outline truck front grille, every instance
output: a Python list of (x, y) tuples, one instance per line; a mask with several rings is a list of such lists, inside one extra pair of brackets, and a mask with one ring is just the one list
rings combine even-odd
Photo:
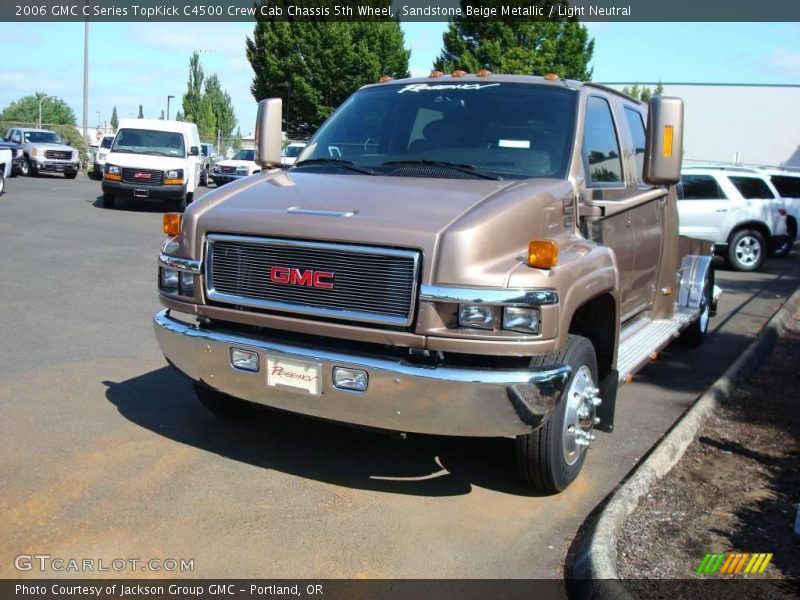
[(234, 166), (222, 166), (221, 168), (221, 172), (227, 174), (231, 174), (236, 173), (236, 169), (238, 169)]
[(45, 150), (45, 158), (49, 159), (60, 160), (71, 160), (72, 156), (72, 151), (56, 150)]
[(419, 252), (376, 247), (215, 234), (210, 234), (207, 241), (206, 288), (208, 299), (221, 303), (331, 318), (401, 326), (408, 326), (412, 322), (420, 256)]
[(131, 168), (122, 168), (122, 177), (123, 181), (140, 185), (159, 185), (162, 183), (163, 175), (163, 171), (158, 170)]

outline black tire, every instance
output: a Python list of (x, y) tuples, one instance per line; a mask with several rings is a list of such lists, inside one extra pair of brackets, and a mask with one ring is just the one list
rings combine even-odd
[(37, 171), (28, 158), (26, 158), (23, 162), (21, 169), (21, 175), (28, 177), (34, 177), (37, 175)]
[(714, 280), (712, 271), (710, 268), (704, 281), (703, 295), (700, 306), (700, 313), (698, 317), (682, 334), (680, 340), (686, 345), (692, 347), (698, 347), (702, 345), (707, 335), (710, 318), (712, 309)]
[(194, 382), (193, 385), (195, 393), (203, 406), (210, 411), (217, 415), (225, 417), (239, 417), (251, 415), (257, 412), (257, 406), (252, 403), (245, 401), (212, 389), (202, 384)]
[(103, 193), (102, 199), (102, 203), (104, 208), (111, 209), (115, 208), (116, 200), (115, 196), (110, 193)]
[(77, 172), (65, 172), (63, 176), (67, 179), (75, 179), (77, 176)]
[(769, 255), (776, 258), (783, 258), (789, 255), (792, 250), (797, 237), (797, 223), (792, 219), (787, 222), (787, 239), (781, 246), (773, 250)]
[(209, 183), (209, 176), (208, 172), (204, 167), (202, 170), (201, 168), (200, 184), (204, 187), (208, 187)]
[(735, 232), (729, 243), (727, 259), (731, 267), (736, 271), (749, 272), (758, 270), (766, 257), (767, 251), (767, 246), (764, 238), (762, 234), (756, 230), (746, 229)]
[[(598, 380), (597, 361), (593, 345), (587, 338), (569, 334), (566, 346), (558, 352), (534, 358), (531, 363), (531, 368), (541, 368), (556, 365), (569, 365), (573, 370), (561, 397), (553, 412), (541, 427), (525, 435), (518, 436), (515, 441), (517, 466), (521, 479), (525, 484), (546, 492), (556, 493), (564, 490), (576, 479), (582, 468), (586, 454), (586, 446), (580, 446), (575, 457), (570, 461), (565, 448), (569, 433), (565, 422), (568, 404), (567, 399), (568, 394), (575, 393), (576, 378), (585, 378), (587, 368), (591, 376), (591, 385), (595, 386)], [(594, 409), (592, 409), (591, 419), (593, 426), (594, 416)]]
[(0, 194), (1, 196), (4, 192), (5, 184), (5, 177), (4, 166), (0, 164)]

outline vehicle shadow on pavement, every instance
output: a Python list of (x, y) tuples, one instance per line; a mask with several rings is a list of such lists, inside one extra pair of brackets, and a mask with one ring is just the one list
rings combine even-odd
[(91, 204), (95, 208), (108, 211), (133, 212), (156, 213), (162, 213), (171, 212), (164, 202), (153, 202), (143, 201), (139, 202), (122, 198), (118, 198), (114, 207), (110, 209), (103, 206), (103, 200), (102, 195), (92, 199), (87, 199), (86, 202)]
[(399, 494), (437, 497), (469, 494), (473, 485), (510, 494), (535, 497), (541, 495), (526, 488), (519, 482), (515, 467), (512, 440), (499, 438), (467, 438), (415, 435), (402, 439), (397, 435), (352, 427), (267, 409), (255, 416), (241, 419), (227, 419), (213, 415), (200, 404), (187, 380), (168, 366), (121, 382), (105, 381), (107, 398), (127, 420), (167, 438), (246, 464), (341, 486)]

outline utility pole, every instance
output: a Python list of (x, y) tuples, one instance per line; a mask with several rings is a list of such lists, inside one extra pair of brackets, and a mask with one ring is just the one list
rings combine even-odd
[(82, 130), (84, 141), (88, 143), (88, 134), (87, 130), (88, 114), (88, 79), (89, 75), (88, 66), (89, 38), (89, 26), (88, 17), (89, 12), (88, 7), (88, 0), (85, 1), (86, 8), (84, 13), (88, 16), (85, 19), (84, 36), (84, 63), (83, 86), (83, 128)]
[(166, 120), (170, 120), (170, 99), (172, 99), (176, 97), (173, 95), (168, 95), (167, 98), (167, 103)]

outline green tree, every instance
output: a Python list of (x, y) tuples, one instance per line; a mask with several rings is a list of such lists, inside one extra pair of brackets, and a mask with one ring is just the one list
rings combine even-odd
[[(231, 140), (231, 146), (236, 153), (241, 149), (242, 145), (242, 136), (241, 132), (240, 127), (237, 127), (236, 134)], [(219, 149), (220, 152), (223, 152), (223, 149)]]
[(202, 100), (198, 117), (195, 121), (197, 125), (201, 140), (208, 142), (216, 139), (217, 133), (216, 120), (212, 104), (211, 98), (205, 95)]
[(638, 83), (634, 83), (633, 86), (625, 86), (622, 91), (622, 92), (647, 104), (652, 97), (662, 95), (664, 88), (660, 81), (653, 90), (645, 86), (640, 87)]
[(141, 103), (139, 106), (138, 115), (139, 120), (144, 118), (143, 111), (143, 107)]
[(76, 125), (76, 119), (73, 109), (61, 98), (50, 97), (40, 91), (34, 94), (26, 96), (10, 103), (0, 114), (0, 120), (29, 125), (38, 122), (40, 101), (41, 99), (41, 109), (42, 125)]
[[(448, 73), (458, 69), (473, 73), (483, 68), (499, 73), (531, 74), (542, 75), (553, 72), (560, 77), (587, 81), (591, 79), (592, 70), (589, 66), (594, 51), (594, 40), (589, 38), (587, 29), (574, 18), (551, 21), (547, 17), (488, 21), (475, 16), (469, 17), (453, 18), (443, 36), (443, 49), (434, 63), (434, 68)], [(462, 11), (466, 13), (466, 5), (495, 6), (499, 13), (501, 5), (529, 6), (531, 2), (515, 0), (461, 0)], [(541, 0), (533, 4), (543, 7), (545, 15), (549, 15), (551, 6), (559, 7), (566, 4), (561, 0)]]
[(181, 111), (179, 109), (176, 114), (175, 119), (177, 121), (184, 121), (184, 117)]
[(165, 114), (163, 109), (162, 108), (161, 113), (159, 119), (161, 120), (165, 120)]
[(251, 92), (257, 101), (269, 97), (281, 97), (284, 103), (283, 112), (284, 130), (293, 135), (307, 135), (316, 130), (335, 108), (362, 85), (376, 82), (381, 76), (404, 77), (408, 75), (409, 51), (405, 49), (403, 33), (398, 22), (300, 22), (294, 21), (274, 22), (258, 17), (252, 38), (248, 37), (246, 44), (246, 54), (254, 72)]
[[(205, 104), (208, 103), (211, 112), (213, 116), (213, 131), (211, 139), (215, 139), (218, 130), (222, 138), (227, 138), (231, 137), (233, 130), (237, 123), (231, 98), (229, 94), (223, 89), (216, 74), (213, 74), (206, 79), (205, 86), (205, 92), (203, 98), (204, 114), (205, 116)], [(210, 126), (211, 122), (203, 125)]]
[(117, 109), (114, 105), (112, 112), (110, 123), (111, 127), (115, 132), (118, 127), (119, 121), (117, 113)]
[(183, 118), (187, 121), (196, 123), (202, 107), (202, 88), (205, 75), (199, 60), (199, 52), (194, 52), (190, 58), (189, 78), (187, 84), (187, 90), (182, 99)]

